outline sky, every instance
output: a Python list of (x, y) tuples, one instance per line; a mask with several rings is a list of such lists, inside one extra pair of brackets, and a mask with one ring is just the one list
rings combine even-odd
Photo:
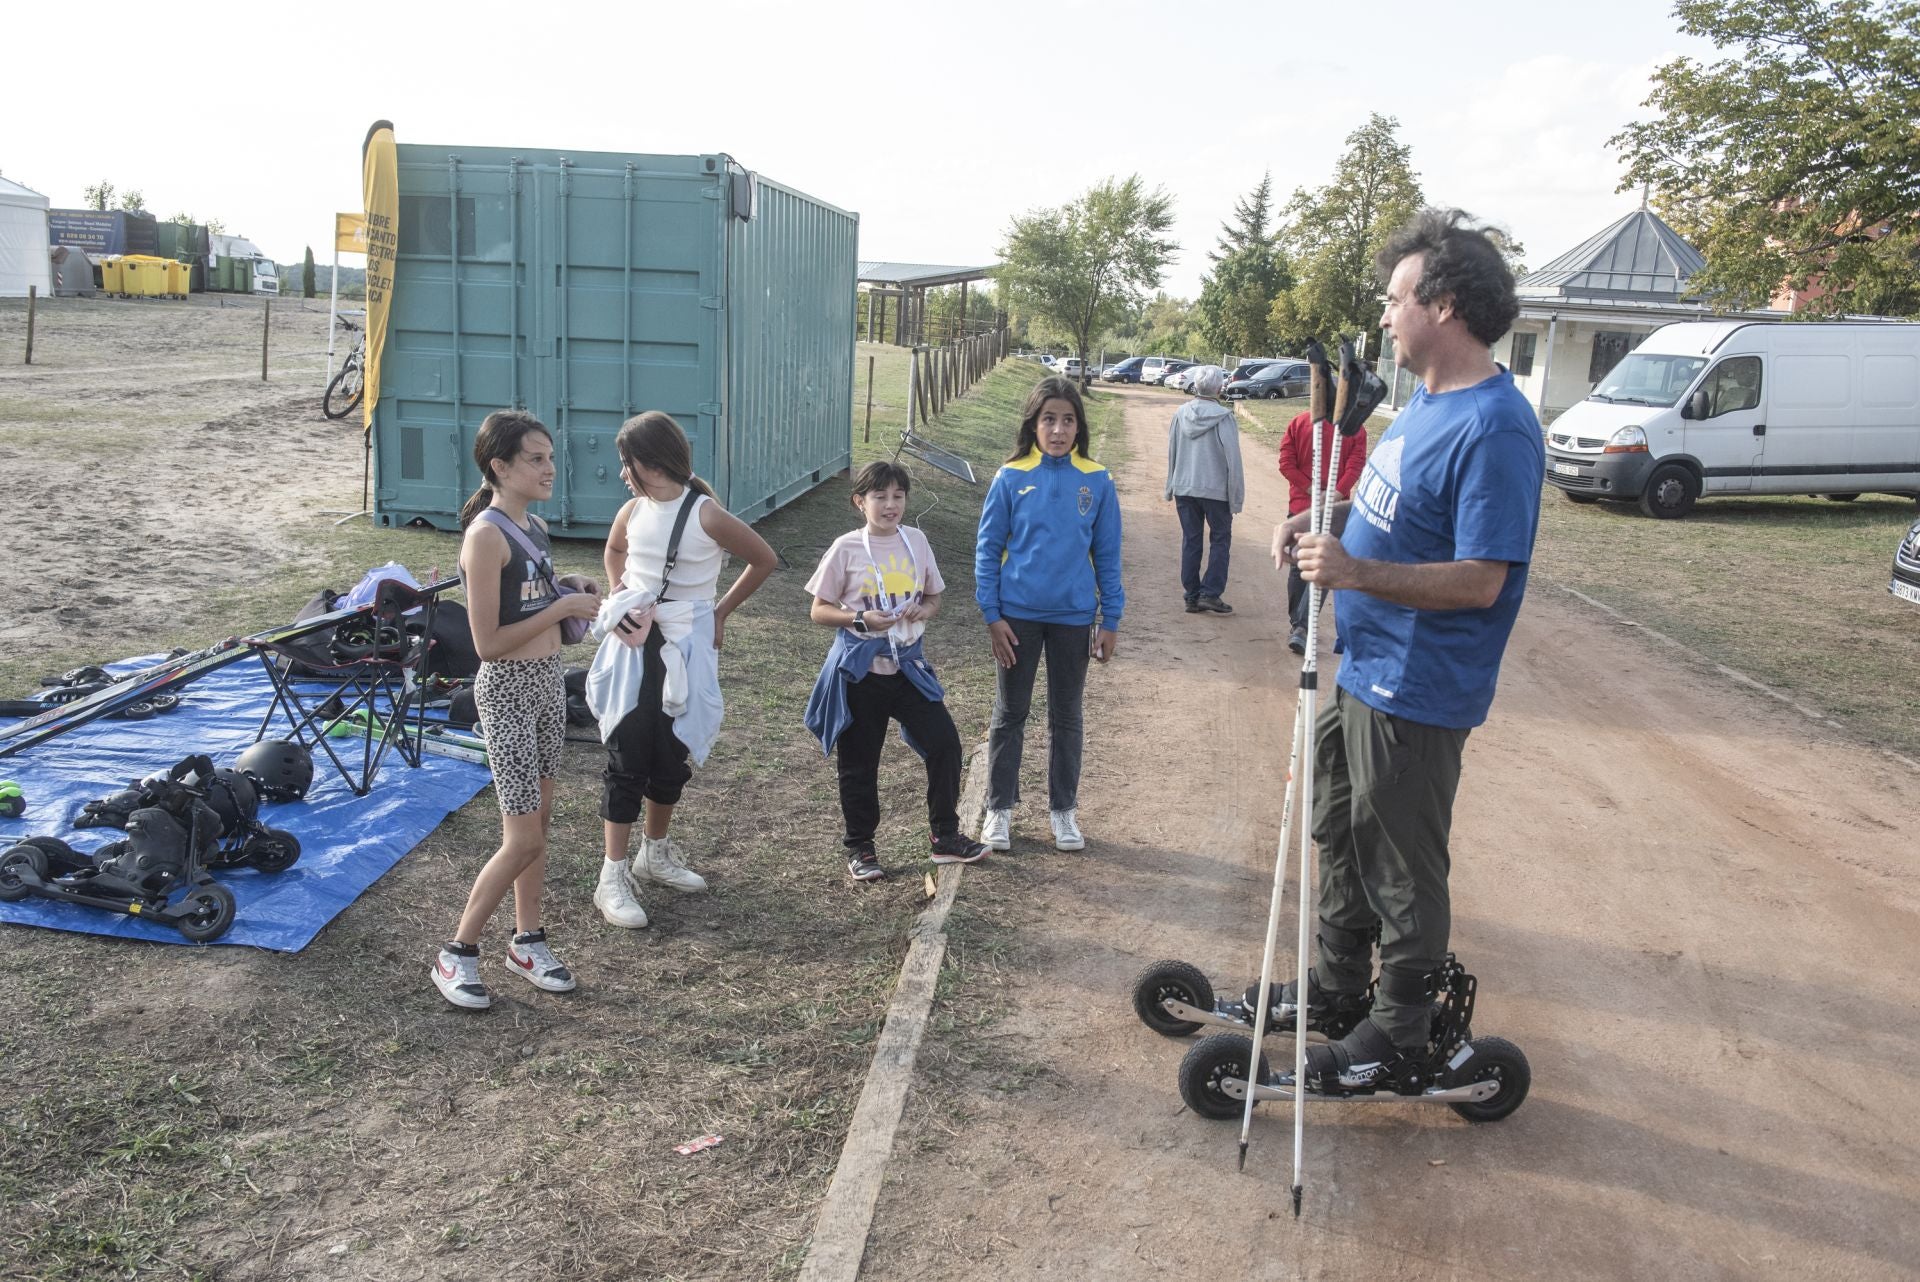
[[(359, 146), (373, 119), (392, 119), (400, 143), (673, 154), (727, 153), (747, 167), (859, 215), (861, 259), (974, 265), (994, 262), (1012, 216), (1069, 202), (1099, 180), (1136, 173), (1175, 196), (1177, 254), (1161, 288), (1192, 298), (1232, 205), (1271, 171), (1276, 203), (1330, 178), (1346, 136), (1377, 112), (1397, 118), (1428, 198), (1508, 228), (1537, 267), (1638, 205), (1638, 194), (1615, 192), (1623, 166), (1605, 140), (1640, 117), (1653, 68), (1676, 56), (1712, 57), (1710, 45), (1679, 34), (1667, 0), (1617, 0), (1607, 7), (1382, 0), (1364, 8), (1339, 5), (974, 0), (966, 5), (595, 2), (322, 4), (263, 1), (222, 18), (221, 69), (187, 56), (131, 80), (83, 73), (54, 40), (39, 58), (9, 60), (10, 107), (0, 119), (0, 173), (72, 208), (96, 180), (143, 192), (149, 212), (218, 218), (283, 263), (311, 247), (325, 262), (333, 212), (360, 208)], [(91, 31), (152, 30), (152, 5), (98, 0), (86, 10)], [(351, 30), (354, 12), (373, 14), (366, 33)]]

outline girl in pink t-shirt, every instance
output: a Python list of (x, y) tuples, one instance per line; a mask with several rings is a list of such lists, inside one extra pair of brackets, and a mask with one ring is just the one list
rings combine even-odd
[(904, 739), (925, 759), (932, 859), (936, 863), (971, 863), (986, 855), (987, 848), (961, 833), (957, 811), (962, 754), (958, 732), (944, 704), (944, 693), (920, 650), (926, 621), (938, 612), (945, 586), (924, 532), (902, 526), (912, 479), (905, 468), (892, 461), (875, 461), (856, 475), (851, 503), (866, 518), (861, 528), (840, 537), (827, 551), (806, 587), (814, 597), (810, 618), (837, 632), (809, 705), (807, 719), (826, 751), (836, 753), (844, 829), (843, 846), (850, 877), (861, 883), (885, 878), (873, 841), (880, 816), (877, 775), (889, 721), (899, 722)]

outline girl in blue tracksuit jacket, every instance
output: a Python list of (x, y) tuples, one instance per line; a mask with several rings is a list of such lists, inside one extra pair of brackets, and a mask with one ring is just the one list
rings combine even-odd
[(1040, 380), (1027, 400), (1013, 453), (994, 477), (982, 511), (975, 551), (976, 594), (999, 666), (997, 694), (990, 732), (987, 815), (980, 839), (992, 849), (1010, 848), (1012, 810), (1019, 800), (1019, 771), (1034, 680), (1043, 654), (1048, 671), (1049, 805), (1055, 848), (1079, 851), (1086, 843), (1077, 823), (1077, 792), (1082, 760), (1082, 699), (1089, 656), (1105, 663), (1117, 650), (1117, 632), (1124, 604), (1120, 567), (1121, 519), (1111, 473), (1088, 456), (1086, 417), (1080, 393), (1070, 380), (1050, 375)]

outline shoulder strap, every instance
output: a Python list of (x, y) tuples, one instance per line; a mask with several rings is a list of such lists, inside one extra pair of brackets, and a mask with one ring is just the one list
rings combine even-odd
[(489, 507), (481, 512), (476, 519), (486, 520), (497, 528), (501, 529), (536, 566), (540, 568), (550, 587), (559, 595), (558, 585), (551, 571), (549, 558), (539, 550), (511, 518), (497, 508)]
[(676, 564), (682, 537), (692, 511), (701, 495), (689, 484), (678, 511), (668, 540), (661, 580), (661, 589), (656, 601), (664, 601), (670, 582), (670, 576)]

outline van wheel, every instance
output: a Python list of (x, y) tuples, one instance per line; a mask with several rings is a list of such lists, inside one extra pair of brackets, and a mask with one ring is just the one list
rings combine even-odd
[(1690, 512), (1698, 495), (1698, 482), (1690, 471), (1681, 465), (1669, 463), (1657, 467), (1648, 478), (1639, 502), (1644, 513), (1657, 519), (1678, 519)]

